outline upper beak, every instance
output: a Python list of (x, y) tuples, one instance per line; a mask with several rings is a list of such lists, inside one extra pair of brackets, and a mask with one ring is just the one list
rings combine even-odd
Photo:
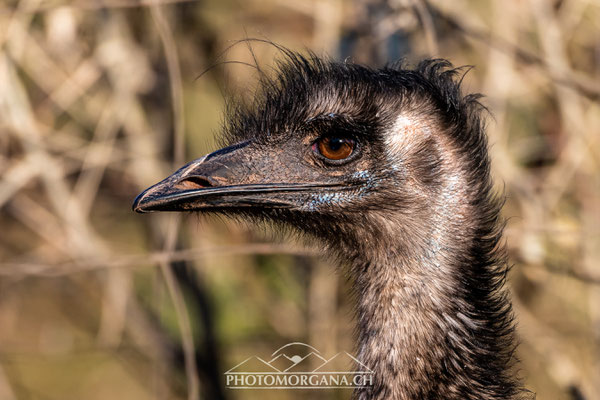
[(162, 181), (150, 187), (137, 196), (132, 207), (134, 211), (141, 213), (157, 211), (216, 210), (227, 208), (255, 207), (259, 206), (271, 208), (291, 208), (296, 205), (293, 200), (298, 192), (313, 192), (317, 190), (341, 186), (337, 185), (305, 182), (282, 183), (271, 176), (278, 176), (276, 167), (272, 167), (272, 171), (252, 168), (252, 163), (257, 159), (251, 154), (245, 154), (247, 143), (239, 144), (222, 149), (193, 161), (183, 167)]

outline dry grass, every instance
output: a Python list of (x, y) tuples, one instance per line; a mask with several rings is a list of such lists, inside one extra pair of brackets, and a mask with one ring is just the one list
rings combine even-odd
[[(214, 149), (212, 137), (219, 126), (224, 91), (244, 94), (254, 87), (253, 69), (231, 64), (218, 67), (194, 80), (207, 66), (222, 59), (269, 65), (277, 51), (268, 45), (235, 45), (219, 58), (234, 39), (263, 37), (295, 49), (306, 48), (375, 65), (403, 55), (412, 60), (432, 55), (477, 67), (466, 79), (465, 89), (485, 93), (494, 118), (489, 125), (496, 178), (509, 197), (504, 213), (510, 218), (506, 234), (514, 267), (511, 278), (522, 343), (519, 351), (526, 383), (541, 399), (600, 398), (600, 40), (600, 3), (590, 0), (467, 1), (375, 0), (248, 1), (116, 0), (10, 0), (0, 3), (0, 319), (0, 399), (128, 399), (239, 398), (297, 398), (300, 393), (228, 393), (215, 381), (227, 369), (253, 354), (265, 354), (290, 341), (306, 341), (328, 354), (352, 348), (351, 304), (344, 281), (310, 252), (292, 245), (269, 244), (268, 237), (225, 221), (161, 216), (141, 217), (130, 212), (131, 199), (141, 190), (167, 175), (176, 165)], [(315, 398), (344, 398), (348, 392), (314, 393)]]

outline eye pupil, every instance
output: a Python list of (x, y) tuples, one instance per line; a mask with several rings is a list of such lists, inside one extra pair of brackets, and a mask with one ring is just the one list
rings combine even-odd
[(335, 152), (340, 150), (341, 147), (345, 144), (343, 140), (344, 139), (336, 138), (331, 138), (329, 141), (329, 146), (331, 150)]
[(347, 158), (353, 153), (355, 146), (355, 141), (351, 139), (347, 138), (339, 137), (324, 137), (317, 141), (318, 152), (324, 157), (331, 160), (342, 160)]

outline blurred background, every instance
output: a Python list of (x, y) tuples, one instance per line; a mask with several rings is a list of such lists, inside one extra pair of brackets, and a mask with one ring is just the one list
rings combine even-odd
[(268, 40), (295, 49), (377, 66), (402, 58), (412, 62), (430, 56), (449, 58), (455, 65), (473, 65), (463, 84), (464, 91), (485, 93), (484, 102), (493, 113), (488, 125), (496, 183), (509, 197), (503, 212), (508, 220), (506, 234), (512, 265), (510, 283), (519, 324), (521, 375), (538, 399), (600, 399), (600, 11), (599, 0), (296, 0), (2, 0), (0, 7), (0, 400), (27, 399), (320, 399), (346, 399), (351, 391), (236, 391), (225, 389), (223, 373), (252, 355), (266, 357), (287, 342), (307, 342), (327, 356), (354, 351), (352, 301), (347, 282), (316, 253), (278, 235), (221, 219), (182, 215), (136, 215), (130, 209), (134, 196), (187, 161), (214, 150), (226, 97), (245, 98), (256, 88), (256, 70), (230, 61), (273, 67), (278, 51), (271, 45), (257, 41), (237, 42), (247, 37)]

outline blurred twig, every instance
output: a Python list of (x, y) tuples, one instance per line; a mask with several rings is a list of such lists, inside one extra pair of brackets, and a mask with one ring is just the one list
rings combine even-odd
[[(174, 128), (173, 137), (173, 160), (175, 168), (179, 167), (184, 161), (184, 124), (182, 83), (180, 67), (175, 42), (168, 23), (163, 12), (158, 3), (154, 3), (150, 8), (151, 13), (159, 34), (167, 62), (171, 95)], [(198, 400), (200, 393), (200, 381), (195, 356), (196, 352), (188, 310), (179, 286), (169, 263), (161, 261), (159, 265), (168, 289), (169, 295), (174, 305), (182, 339), (188, 387), (188, 400)], [(165, 238), (164, 250), (171, 253), (175, 248), (179, 227), (179, 219), (171, 218)]]
[(476, 28), (463, 19), (458, 13), (450, 15), (449, 13), (443, 11), (438, 7), (428, 3), (429, 7), (435, 12), (436, 17), (445, 22), (452, 28), (468, 37), (483, 42), (485, 45), (495, 47), (503, 51), (507, 51), (514, 54), (520, 62), (538, 65), (544, 69), (556, 83), (574, 88), (587, 98), (594, 100), (600, 99), (600, 83), (576, 72), (565, 70), (558, 70), (553, 68), (545, 59), (533, 52), (525, 49), (520, 46), (493, 35), (488, 31)]
[(434, 24), (433, 19), (427, 7), (427, 4), (425, 0), (410, 0), (414, 7), (421, 21), (425, 35), (425, 36), (430, 57), (435, 57), (439, 54), (436, 29)]
[(15, 279), (33, 275), (52, 277), (115, 268), (137, 268), (144, 266), (168, 262), (189, 261), (219, 255), (235, 256), (257, 254), (267, 255), (272, 254), (285, 254), (307, 256), (314, 256), (318, 253), (299, 246), (287, 245), (277, 245), (269, 243), (251, 243), (237, 246), (221, 246), (197, 248), (191, 248), (183, 250), (178, 250), (143, 253), (133, 255), (115, 256), (104, 258), (83, 258), (56, 263), (48, 262), (42, 263), (20, 262), (8, 262), (0, 263), (0, 276), (10, 277)]
[(0, 398), (4, 400), (16, 400), (15, 394), (14, 393), (1, 365), (0, 366)]
[(50, 10), (66, 6), (78, 9), (91, 10), (95, 10), (115, 8), (125, 8), (150, 7), (157, 4), (166, 5), (173, 5), (177, 4), (198, 2), (200, 0), (76, 0), (72, 1), (68, 0), (39, 0), (39, 4), (35, 6), (27, 4), (22, 8), (22, 12), (29, 13), (34, 13), (50, 11)]

